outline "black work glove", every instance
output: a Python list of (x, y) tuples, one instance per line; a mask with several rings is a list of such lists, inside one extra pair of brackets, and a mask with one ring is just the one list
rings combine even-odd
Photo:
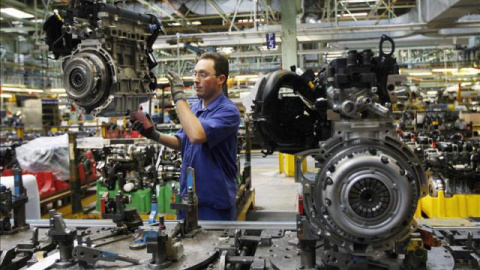
[(132, 114), (130, 118), (130, 122), (132, 123), (132, 129), (137, 131), (143, 136), (147, 138), (155, 141), (159, 141), (161, 132), (156, 131), (156, 130), (149, 115), (149, 114), (144, 115), (140, 106), (139, 109), (136, 113)]
[(170, 70), (166, 76), (170, 83), (171, 92), (172, 98), (175, 104), (180, 100), (184, 100), (186, 99), (185, 94), (183, 89), (184, 87), (183, 81), (181, 77), (176, 73)]

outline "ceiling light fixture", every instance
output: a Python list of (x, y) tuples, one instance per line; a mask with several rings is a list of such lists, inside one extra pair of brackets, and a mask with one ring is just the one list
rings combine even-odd
[(412, 73), (408, 73), (408, 75), (413, 76), (428, 76), (432, 75), (432, 72), (410, 72)]
[(340, 2), (347, 3), (360, 3), (373, 2), (377, 2), (377, 0), (340, 0)]
[(2, 92), (3, 91), (14, 92), (19, 92), (36, 93), (43, 93), (44, 91), (40, 89), (32, 89), (24, 88), (6, 87), (1, 87)]
[(456, 68), (441, 68), (437, 69), (432, 69), (432, 72), (456, 72), (459, 70)]
[(17, 9), (13, 8), (2, 8), (1, 7), (0, 12), (13, 17), (21, 19), (27, 19), (34, 18), (34, 16), (32, 14), (26, 13)]
[(369, 14), (365, 12), (360, 12), (362, 13), (349, 13), (341, 14), (337, 14), (337, 17), (347, 17), (345, 16), (353, 17), (362, 16), (366, 16)]
[(49, 90), (52, 92), (57, 93), (64, 93), (67, 91), (63, 88), (53, 88)]

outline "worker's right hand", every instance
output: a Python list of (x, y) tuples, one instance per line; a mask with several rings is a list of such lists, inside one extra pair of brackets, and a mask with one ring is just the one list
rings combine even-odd
[(171, 93), (174, 104), (181, 100), (185, 100), (185, 94), (183, 89), (184, 87), (183, 81), (179, 74), (176, 73), (170, 70), (166, 76), (169, 81), (171, 89)]
[(139, 109), (136, 113), (132, 114), (130, 118), (130, 122), (132, 123), (132, 129), (137, 131), (143, 136), (147, 138), (155, 141), (159, 141), (160, 137), (160, 133), (156, 130), (149, 115), (147, 114), (145, 115), (141, 109), (141, 107), (139, 107)]

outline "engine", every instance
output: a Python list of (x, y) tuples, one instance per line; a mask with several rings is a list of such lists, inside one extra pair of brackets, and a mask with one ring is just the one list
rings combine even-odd
[(152, 52), (152, 46), (161, 30), (161, 24), (154, 15), (136, 13), (119, 7), (91, 0), (72, 0), (68, 9), (59, 12), (49, 18), (42, 27), (46, 33), (46, 42), (57, 59), (62, 57), (63, 84), (69, 97), (75, 105), (94, 115), (109, 116), (125, 115), (129, 108), (135, 108), (151, 96), (156, 86), (156, 77), (151, 71), (157, 64)]
[[(297, 172), (296, 181), (300, 182), (303, 189), (303, 209), (298, 218), (298, 236), (304, 251), (308, 250), (315, 252), (315, 241), (324, 241), (322, 260), (324, 264), (346, 270), (353, 261), (351, 257), (340, 258), (346, 254), (357, 256), (376, 256), (387, 250), (393, 250), (396, 244), (406, 240), (417, 227), (413, 217), (419, 199), (427, 193), (427, 187), (424, 172), (418, 159), (410, 149), (397, 139), (390, 113), (393, 104), (397, 104), (409, 95), (402, 86), (405, 77), (398, 75), (398, 67), (393, 57), (394, 41), (383, 35), (380, 42), (380, 56), (374, 57), (371, 50), (349, 52), (348, 57), (334, 60), (316, 76), (312, 76), (312, 72), (306, 72), (301, 76), (289, 71), (277, 71), (264, 77), (258, 86), (253, 115), (255, 137), (269, 154), (276, 150), (286, 153), (295, 153), (298, 167), (307, 156), (315, 157), (318, 173), (312, 174)], [(313, 254), (303, 265), (308, 268), (315, 266)], [(389, 42), (392, 49), (386, 54), (382, 47), (385, 42)], [(309, 250), (308, 244), (313, 243)]]

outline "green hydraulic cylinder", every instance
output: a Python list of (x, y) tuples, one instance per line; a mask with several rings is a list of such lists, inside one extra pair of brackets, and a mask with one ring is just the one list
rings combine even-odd
[[(123, 194), (131, 196), (132, 203), (126, 205), (126, 207), (136, 208), (139, 214), (149, 214), (151, 209), (151, 201), (152, 193), (150, 188), (146, 189), (142, 189), (131, 192), (123, 192)], [(108, 192), (108, 198), (115, 198), (117, 193), (120, 188), (117, 181), (115, 184), (115, 188), (112, 190), (110, 190), (99, 181), (97, 181), (97, 187), (96, 210), (100, 212), (100, 203), (103, 192)]]

